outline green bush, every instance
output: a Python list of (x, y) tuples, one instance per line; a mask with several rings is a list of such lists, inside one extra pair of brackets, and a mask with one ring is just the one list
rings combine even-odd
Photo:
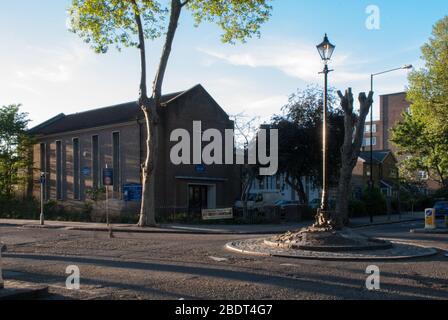
[(387, 213), (387, 204), (386, 199), (379, 188), (374, 188), (372, 189), (368, 188), (364, 190), (362, 197), (365, 207), (365, 211), (367, 215), (381, 215)]
[(354, 199), (349, 201), (348, 209), (349, 211), (349, 217), (354, 218), (359, 217), (363, 217), (367, 215), (367, 212), (366, 207), (364, 202), (359, 200), (354, 200)]
[(34, 199), (9, 199), (2, 197), (0, 200), (0, 218), (13, 219), (38, 219), (40, 210), (39, 203)]

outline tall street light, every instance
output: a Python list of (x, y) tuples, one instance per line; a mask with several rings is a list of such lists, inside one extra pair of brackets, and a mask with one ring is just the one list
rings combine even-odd
[(328, 142), (327, 125), (328, 103), (328, 73), (332, 71), (328, 69), (328, 63), (331, 58), (333, 53), (335, 49), (335, 46), (329, 42), (327, 35), (326, 33), (323, 42), (316, 47), (324, 63), (324, 70), (319, 74), (324, 74), (324, 95), (323, 118), (323, 133), (322, 137), (323, 153), (323, 182), (322, 195), (321, 210), (323, 214), (328, 211), (328, 169)]
[[(374, 186), (373, 171), (373, 106), (370, 112), (370, 177), (369, 186), (372, 191)], [(371, 74), (371, 91), (374, 92), (374, 77), (380, 75), (400, 70), (410, 69), (414, 66), (410, 65), (405, 65), (401, 67), (392, 69), (377, 73)], [(370, 221), (373, 222), (373, 216), (371, 212), (370, 217)]]

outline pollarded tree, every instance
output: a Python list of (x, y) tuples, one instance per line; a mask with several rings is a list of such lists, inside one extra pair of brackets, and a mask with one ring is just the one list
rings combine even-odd
[(373, 92), (370, 92), (368, 96), (364, 93), (359, 93), (359, 99), (360, 109), (358, 115), (354, 110), (354, 100), (351, 88), (349, 88), (344, 95), (338, 90), (338, 94), (344, 114), (344, 141), (340, 150), (341, 156), (341, 166), (337, 194), (336, 209), (334, 213), (321, 213), (318, 215), (315, 227), (326, 229), (341, 229), (348, 223), (348, 203), (350, 195), (351, 182), (353, 170), (357, 163), (361, 150), (364, 133), (366, 118), (371, 108), (373, 101)]
[[(72, 4), (69, 10), (72, 31), (76, 33), (92, 46), (99, 53), (105, 53), (111, 45), (122, 47), (137, 47), (140, 51), (141, 69), (140, 94), (138, 102), (145, 116), (147, 137), (146, 146), (147, 157), (142, 165), (142, 179), (143, 187), (139, 226), (156, 225), (155, 212), (155, 158), (158, 152), (158, 129), (159, 115), (158, 110), (161, 104), (162, 88), (167, 67), (182, 10), (187, 9), (193, 16), (197, 25), (204, 21), (215, 23), (223, 30), (222, 41), (226, 43), (243, 42), (255, 35), (259, 35), (261, 25), (269, 19), (272, 8), (269, 4), (269, 0), (170, 0), (169, 9), (164, 9), (162, 4), (156, 0), (72, 0)], [(147, 81), (146, 40), (156, 38), (164, 34), (165, 40), (160, 61), (155, 75), (151, 95), (147, 89)], [(169, 13), (168, 25), (164, 28), (164, 16)]]

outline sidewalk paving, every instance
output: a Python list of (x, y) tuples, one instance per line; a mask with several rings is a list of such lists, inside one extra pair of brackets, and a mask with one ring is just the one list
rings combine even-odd
[[(114, 232), (151, 233), (195, 234), (244, 234), (248, 235), (267, 234), (276, 234), (299, 229), (311, 225), (313, 221), (305, 221), (307, 222), (258, 225), (240, 225), (215, 224), (211, 225), (189, 224), (162, 224), (157, 227), (146, 227), (142, 228), (129, 224), (112, 224), (111, 226)], [(46, 221), (44, 226), (40, 225), (38, 220), (0, 219), (0, 226), (4, 225), (31, 228), (61, 229), (87, 231), (101, 231), (106, 232), (110, 230), (105, 223), (66, 222), (58, 221)], [(403, 213), (400, 218), (400, 215), (382, 216), (374, 216), (374, 224), (370, 224), (370, 217), (355, 218), (350, 220), (350, 226), (354, 228), (360, 228), (374, 225), (378, 225), (423, 220), (423, 213)]]

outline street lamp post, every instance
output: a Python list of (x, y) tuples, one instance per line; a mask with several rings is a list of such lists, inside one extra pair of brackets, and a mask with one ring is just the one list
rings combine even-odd
[(328, 105), (328, 73), (334, 70), (329, 70), (328, 65), (329, 60), (330, 60), (335, 49), (335, 46), (329, 42), (327, 34), (326, 33), (323, 42), (316, 47), (321, 57), (324, 62), (324, 70), (319, 74), (324, 74), (324, 94), (323, 117), (323, 133), (322, 137), (323, 153), (323, 184), (322, 191), (321, 208), (321, 212), (324, 213), (328, 211), (328, 196), (329, 198), (328, 189), (328, 140), (327, 127)]
[[(370, 112), (370, 174), (369, 187), (372, 192), (374, 186), (373, 169), (373, 106)], [(397, 68), (392, 69), (377, 73), (371, 74), (371, 92), (374, 92), (374, 77), (380, 75), (400, 70), (409, 69), (410, 69), (414, 66), (411, 65), (404, 65), (404, 66)], [(371, 211), (370, 216), (370, 221), (372, 224), (373, 220), (373, 215)]]

